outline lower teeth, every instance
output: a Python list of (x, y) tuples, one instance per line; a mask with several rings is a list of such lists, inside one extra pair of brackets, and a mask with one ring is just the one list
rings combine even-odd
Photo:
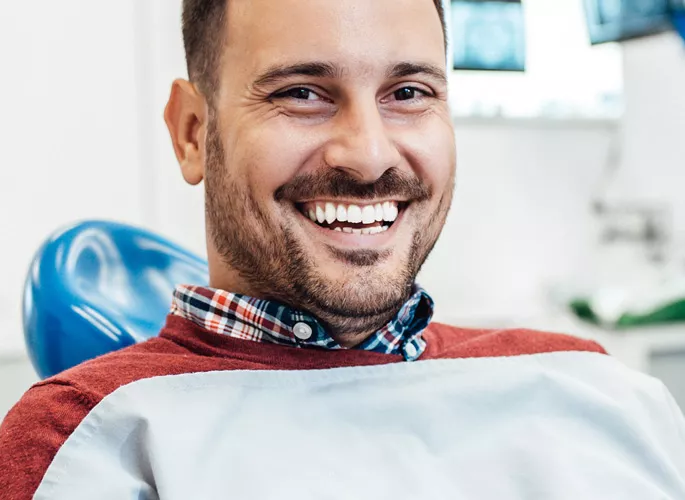
[(317, 221), (313, 214), (309, 213), (308, 218), (309, 218), (320, 227), (328, 229), (332, 231), (339, 232), (343, 232), (348, 234), (369, 235), (379, 234), (387, 231), (390, 227), (390, 225), (376, 226), (365, 228), (339, 227), (330, 227), (318, 222)]
[(378, 234), (387, 231), (389, 228), (389, 226), (377, 226), (370, 228), (357, 228), (343, 227), (345, 228), (337, 227), (328, 229), (338, 232), (342, 232), (350, 234), (360, 234), (369, 235)]

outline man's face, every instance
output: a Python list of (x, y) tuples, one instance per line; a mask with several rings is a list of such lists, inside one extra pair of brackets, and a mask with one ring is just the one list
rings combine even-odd
[(213, 256), (240, 277), (240, 292), (281, 301), (316, 314), (335, 333), (342, 335), (372, 331), (391, 318), (410, 293), (414, 278), (437, 239), (450, 206), (455, 168), (454, 137), (447, 102), (444, 43), (439, 17), (432, 0), (228, 0), (227, 36), (207, 130), (205, 171), (210, 262)]

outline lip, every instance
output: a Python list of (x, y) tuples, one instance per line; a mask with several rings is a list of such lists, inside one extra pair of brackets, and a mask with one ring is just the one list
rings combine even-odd
[(305, 199), (292, 201), (296, 205), (301, 205), (311, 203), (325, 203), (329, 202), (338, 205), (340, 204), (345, 205), (356, 205), (361, 206), (374, 205), (380, 203), (391, 202), (395, 202), (399, 204), (408, 204), (411, 200), (399, 198), (366, 199), (353, 199), (331, 198), (332, 199), (324, 198), (314, 198), (310, 199)]
[[(335, 231), (322, 227), (312, 221), (293, 205), (293, 210), (304, 229), (316, 239), (323, 240), (323, 242), (341, 249), (358, 250), (362, 249), (373, 250), (383, 250), (390, 246), (391, 242), (396, 235), (400, 226), (403, 222), (408, 206), (401, 210), (397, 218), (386, 232), (370, 235), (353, 234)], [(343, 202), (336, 200), (337, 204)]]

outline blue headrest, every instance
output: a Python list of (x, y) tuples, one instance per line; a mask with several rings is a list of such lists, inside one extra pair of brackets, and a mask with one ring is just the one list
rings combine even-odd
[(45, 378), (92, 358), (145, 340), (158, 334), (169, 311), (173, 289), (178, 284), (206, 284), (208, 280), (207, 262), (184, 249), (150, 232), (122, 224), (99, 221), (88, 221), (71, 226), (56, 233), (45, 242), (33, 260), (25, 286), (23, 308), (24, 332), (30, 358), (39, 375)]
[(680, 34), (685, 42), (685, 8), (674, 12), (673, 17), (672, 16), (674, 26), (677, 32)]

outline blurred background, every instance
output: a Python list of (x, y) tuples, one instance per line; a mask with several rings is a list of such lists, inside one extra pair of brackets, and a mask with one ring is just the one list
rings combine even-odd
[[(471, 1), (449, 1), (451, 95), (458, 150), (458, 180), (454, 205), (440, 242), (421, 273), (420, 282), (437, 300), (437, 320), (463, 326), (540, 328), (596, 339), (625, 364), (662, 378), (685, 408), (685, 42), (676, 29), (683, 28), (683, 0), (571, 0)], [(2, 163), (0, 194), (0, 418), (37, 378), (25, 352), (21, 315), (22, 289), (33, 254), (49, 234), (71, 222), (87, 219), (113, 220), (148, 228), (204, 256), (203, 190), (183, 184), (161, 115), (173, 78), (186, 75), (180, 31), (180, 0), (55, 1), (0, 2), (0, 91)]]

